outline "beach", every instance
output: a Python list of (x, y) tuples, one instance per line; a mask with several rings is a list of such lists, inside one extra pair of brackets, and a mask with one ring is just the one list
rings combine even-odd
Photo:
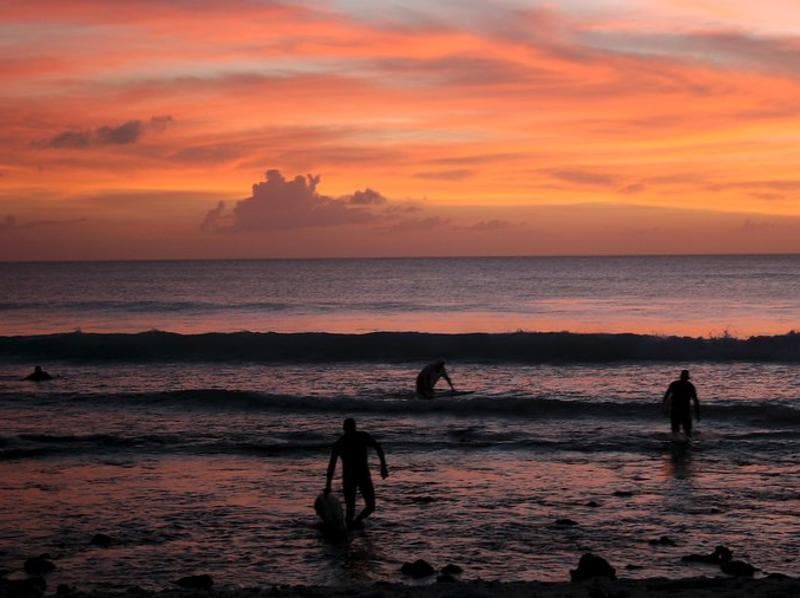
[(182, 598), (193, 596), (206, 596), (210, 598), (257, 597), (279, 596), (289, 598), (344, 597), (383, 598), (457, 598), (521, 598), (531, 596), (546, 598), (580, 598), (591, 597), (604, 598), (623, 597), (628, 598), (661, 597), (684, 598), (714, 598), (755, 597), (792, 598), (800, 593), (800, 580), (795, 578), (773, 577), (762, 579), (741, 579), (700, 577), (675, 580), (659, 578), (644, 580), (624, 580), (612, 581), (599, 579), (580, 583), (496, 582), (439, 583), (424, 585), (381, 583), (359, 588), (340, 588), (305, 586), (272, 586), (255, 588), (244, 587), (226, 591), (169, 589), (158, 592), (147, 592), (135, 586), (116, 592), (84, 592), (77, 588), (62, 588), (57, 595), (84, 598), (111, 596)]

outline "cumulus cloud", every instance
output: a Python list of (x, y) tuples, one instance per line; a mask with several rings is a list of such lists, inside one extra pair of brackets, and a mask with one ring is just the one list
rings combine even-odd
[(357, 191), (348, 197), (348, 203), (356, 205), (380, 205), (385, 204), (387, 200), (379, 193), (367, 187), (364, 191)]
[(149, 121), (131, 120), (115, 126), (105, 125), (92, 130), (70, 130), (64, 131), (39, 144), (43, 147), (66, 149), (82, 149), (94, 146), (125, 145), (137, 143), (148, 129), (154, 131), (162, 131), (169, 126), (174, 123), (174, 118), (169, 115), (151, 117)]
[(378, 217), (369, 208), (385, 203), (386, 199), (379, 193), (369, 188), (338, 199), (322, 195), (316, 191), (321, 177), (309, 175), (288, 180), (277, 170), (267, 170), (265, 181), (253, 185), (252, 196), (238, 202), (229, 210), (223, 201), (206, 214), (201, 226), (205, 231), (228, 232), (263, 232), (370, 222)]

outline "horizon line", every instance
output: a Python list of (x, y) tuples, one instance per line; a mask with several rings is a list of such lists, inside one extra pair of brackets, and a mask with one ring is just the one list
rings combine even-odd
[(507, 255), (433, 255), (411, 256), (304, 256), (262, 257), (220, 257), (200, 258), (186, 257), (142, 258), (72, 259), (12, 260), (0, 260), (0, 264), (58, 264), (81, 263), (148, 263), (171, 262), (217, 262), (250, 261), (321, 261), (368, 260), (372, 261), (385, 260), (441, 260), (480, 259), (520, 259), (607, 258), (667, 258), (712, 257), (791, 257), (800, 256), (800, 252), (766, 252), (762, 253), (692, 253), (612, 254), (529, 254)]

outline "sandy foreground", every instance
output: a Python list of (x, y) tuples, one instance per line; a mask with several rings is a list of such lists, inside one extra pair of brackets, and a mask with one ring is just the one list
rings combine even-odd
[[(611, 580), (599, 578), (580, 583), (562, 582), (551, 583), (539, 582), (502, 582), (480, 581), (437, 583), (426, 585), (413, 585), (394, 583), (380, 583), (358, 588), (334, 588), (314, 586), (280, 586), (240, 589), (216, 589), (200, 590), (174, 589), (151, 592), (134, 587), (121, 592), (83, 592), (75, 588), (51, 588), (44, 594), (78, 598), (92, 598), (101, 596), (179, 598), (197, 597), (220, 598), (276, 596), (291, 598), (331, 597), (396, 598), (516, 598), (528, 597), (551, 598), (634, 598), (648, 596), (679, 598), (686, 597), (708, 598), (729, 597), (800, 597), (800, 579), (774, 575), (759, 579), (697, 577), (673, 580), (662, 578), (639, 580)], [(0, 586), (0, 597), (21, 596), (25, 594), (8, 593)]]

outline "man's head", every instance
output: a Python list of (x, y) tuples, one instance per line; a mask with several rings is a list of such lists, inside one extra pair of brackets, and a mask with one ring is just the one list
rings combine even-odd
[(37, 365), (36, 365), (34, 369), (35, 372), (38, 373), (42, 371), (42, 370), (41, 366)]
[(680, 380), (685, 381), (689, 380), (690, 376), (689, 371), (685, 369), (681, 371), (680, 376)]
[(352, 418), (346, 418), (343, 423), (343, 428), (346, 433), (352, 433), (356, 431), (356, 421)]
[(445, 360), (441, 358), (438, 358), (434, 363), (438, 370), (439, 369), (443, 369), (445, 365)]

